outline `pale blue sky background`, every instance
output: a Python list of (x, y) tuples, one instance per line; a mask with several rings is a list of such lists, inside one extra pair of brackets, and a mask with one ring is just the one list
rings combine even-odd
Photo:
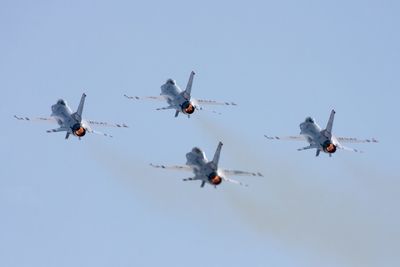
[[(0, 2), (0, 69), (1, 111), (0, 228), (0, 266), (307, 266), (398, 266), (400, 262), (400, 239), (398, 205), (400, 201), (398, 123), (400, 40), (399, 1), (194, 1), (4, 1)], [(201, 146), (210, 158), (219, 140), (225, 143), (220, 164), (226, 168), (262, 171), (266, 178), (239, 177), (251, 186), (246, 188), (224, 183), (216, 190), (210, 187), (200, 189), (198, 183), (181, 182), (190, 174), (150, 169), (148, 163), (184, 164), (185, 153), (195, 146)], [(299, 134), (298, 124), (307, 116), (312, 116), (324, 127), (332, 107), (337, 110), (334, 128), (337, 135), (378, 138), (381, 142), (376, 145), (353, 145), (367, 153), (361, 154), (340, 151), (331, 158), (324, 155), (315, 159), (314, 151), (296, 152), (304, 143), (266, 141), (262, 134), (282, 135)], [(46, 116), (50, 114), (50, 106), (62, 97), (75, 109), (83, 91), (88, 95), (84, 114), (86, 118), (127, 123), (131, 129), (97, 129), (115, 135), (113, 139), (89, 135), (80, 141), (75, 138), (66, 141), (63, 134), (46, 134), (54, 126), (16, 121), (12, 115)], [(158, 95), (160, 85), (172, 76), (184, 88), (191, 70), (197, 71), (193, 88), (194, 97), (238, 102), (238, 107), (215, 108), (224, 114), (198, 113), (189, 120), (184, 117), (174, 118), (171, 111), (154, 111), (164, 103), (132, 102), (122, 97), (124, 93), (135, 95)]]

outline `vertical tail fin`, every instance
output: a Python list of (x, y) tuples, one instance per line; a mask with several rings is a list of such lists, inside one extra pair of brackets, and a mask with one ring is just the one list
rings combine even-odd
[(192, 86), (193, 80), (195, 73), (196, 72), (192, 71), (189, 78), (185, 91), (185, 95), (187, 99), (190, 99)]
[(215, 153), (212, 161), (215, 165), (217, 168), (219, 161), (220, 155), (223, 144), (222, 142), (219, 142), (218, 146)]
[(84, 106), (86, 95), (87, 94), (83, 93), (81, 98), (80, 103), (77, 110), (73, 115), (76, 120), (81, 121), (82, 119), (82, 114)]
[(328, 134), (332, 135), (330, 134), (332, 134), (332, 130), (334, 118), (336, 112), (334, 111), (336, 110), (332, 110), (325, 130)]

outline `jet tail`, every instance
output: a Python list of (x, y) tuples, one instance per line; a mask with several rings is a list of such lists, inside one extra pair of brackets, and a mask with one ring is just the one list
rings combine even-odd
[(86, 95), (87, 94), (83, 93), (81, 98), (80, 103), (76, 112), (73, 114), (74, 118), (80, 122), (82, 119), (82, 114), (84, 106)]
[(334, 118), (336, 112), (334, 111), (336, 110), (332, 110), (330, 115), (325, 131), (330, 137), (332, 134), (332, 130)]
[(223, 144), (222, 142), (219, 142), (218, 146), (215, 153), (212, 161), (215, 165), (217, 168), (219, 161), (220, 155)]
[(184, 94), (185, 98), (190, 99), (191, 95), (191, 93), (192, 85), (195, 73), (196, 72), (192, 71), (189, 78), (186, 88), (184, 92)]

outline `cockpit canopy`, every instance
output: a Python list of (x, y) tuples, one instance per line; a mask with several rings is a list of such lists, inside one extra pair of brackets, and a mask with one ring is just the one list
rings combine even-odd
[(200, 148), (196, 147), (195, 146), (192, 150), (192, 152), (196, 153), (197, 154), (202, 154), (203, 152)]
[(57, 102), (58, 105), (61, 105), (66, 106), (66, 103), (63, 99), (59, 99)]
[(176, 82), (172, 79), (168, 79), (166, 83), (168, 84), (175, 85), (176, 85)]
[(308, 116), (305, 120), (305, 122), (311, 123), (315, 123), (313, 118), (309, 117)]

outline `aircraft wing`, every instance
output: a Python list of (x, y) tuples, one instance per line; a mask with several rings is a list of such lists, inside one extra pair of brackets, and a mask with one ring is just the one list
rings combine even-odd
[(251, 172), (236, 170), (222, 170), (223, 174), (227, 175), (238, 176), (253, 176), (264, 177), (262, 176), (264, 175), (259, 172)]
[(90, 129), (88, 129), (88, 132), (94, 134), (101, 135), (103, 136), (112, 138), (113, 136), (109, 134), (105, 133)]
[(223, 179), (224, 181), (232, 183), (243, 186), (248, 187), (248, 185), (236, 180), (228, 178), (223, 177)]
[(149, 165), (155, 168), (158, 168), (170, 170), (188, 171), (193, 171), (193, 168), (191, 166), (185, 165), (172, 165), (168, 166), (164, 165), (160, 165), (152, 164), (152, 163)]
[(293, 136), (272, 136), (264, 135), (267, 139), (272, 140), (282, 140), (299, 141), (306, 141), (306, 140), (305, 136), (301, 135)]
[(122, 128), (128, 128), (128, 127), (125, 123), (119, 124), (121, 123), (111, 123), (98, 121), (90, 120), (85, 120), (85, 122), (91, 126), (107, 127)]
[(124, 93), (124, 97), (125, 97), (131, 100), (154, 100), (165, 101), (166, 99), (165, 97), (161, 95), (157, 96), (129, 96), (125, 94)]
[(220, 102), (212, 100), (197, 99), (195, 100), (198, 104), (203, 105), (222, 105), (233, 106), (237, 106), (237, 104), (233, 102)]
[(378, 143), (378, 140), (374, 139), (375, 138), (367, 139), (361, 139), (349, 137), (336, 137), (337, 140), (341, 143)]
[(356, 149), (344, 146), (343, 146), (339, 144), (338, 148), (342, 149), (346, 151), (361, 153), (365, 153), (363, 151)]
[(23, 117), (15, 115), (14, 114), (14, 118), (16, 118), (18, 120), (28, 121), (35, 122), (42, 122), (53, 123), (57, 123), (56, 119), (55, 119), (52, 117)]

